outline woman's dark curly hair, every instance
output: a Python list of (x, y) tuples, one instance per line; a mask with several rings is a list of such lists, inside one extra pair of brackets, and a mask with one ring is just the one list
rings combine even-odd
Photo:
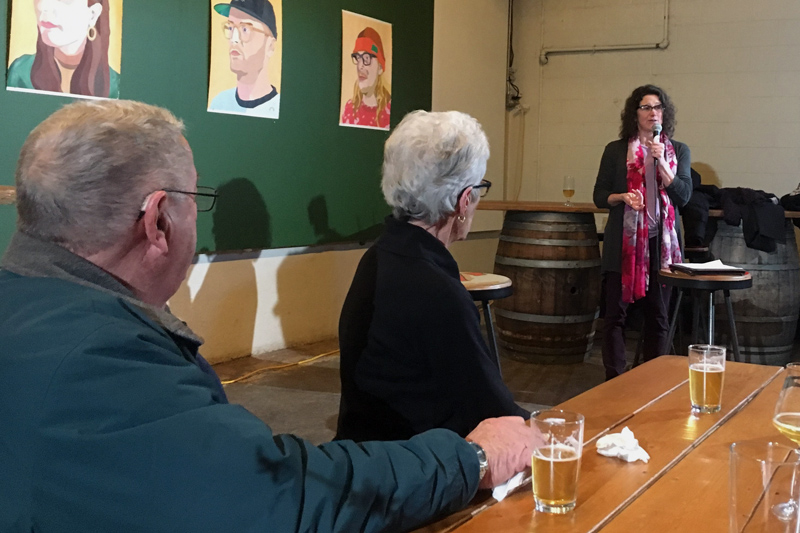
[(672, 138), (676, 122), (675, 119), (675, 108), (665, 91), (658, 87), (653, 85), (644, 85), (635, 89), (626, 101), (621, 116), (620, 139), (629, 140), (638, 134), (638, 123), (637, 110), (642, 99), (647, 95), (654, 95), (658, 97), (663, 107), (662, 124), (662, 131), (668, 138)]

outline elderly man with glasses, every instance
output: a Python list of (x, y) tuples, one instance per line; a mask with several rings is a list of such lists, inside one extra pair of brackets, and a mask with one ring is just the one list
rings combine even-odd
[(447, 430), (432, 431), (405, 442), (356, 444), (349, 441), (315, 446), (293, 435), (274, 435), (267, 425), (240, 406), (229, 405), (218, 377), (197, 351), (202, 341), (165, 307), (183, 280), (195, 253), (197, 210), (213, 208), (215, 191), (196, 187), (197, 175), (181, 122), (164, 109), (129, 101), (100, 100), (74, 103), (59, 110), (34, 129), (22, 147), (16, 174), (19, 223), (0, 268), (0, 364), (3, 374), (0, 401), (0, 531), (406, 531), (436, 515), (463, 507), (479, 488), (501, 484), (530, 461), (531, 431), (520, 418), (487, 420), (465, 439)]
[(215, 11), (228, 19), (222, 25), (222, 31), (229, 44), (229, 54), (230, 68), (237, 78), (236, 87), (223, 91), (213, 98), (208, 110), (224, 112), (276, 119), (279, 117), (280, 95), (270, 79), (269, 64), (274, 53), (278, 36), (276, 17), (273, 7), (269, 0), (231, 0), (231, 2), (214, 5)]

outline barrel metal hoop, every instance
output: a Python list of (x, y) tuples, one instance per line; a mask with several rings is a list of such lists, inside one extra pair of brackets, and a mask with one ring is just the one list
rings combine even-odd
[(774, 354), (791, 353), (793, 349), (793, 344), (788, 344), (790, 345), (766, 347), (740, 345), (740, 353), (747, 355), (765, 355)]
[(590, 213), (566, 213), (544, 212), (513, 211), (508, 214), (506, 220), (514, 222), (543, 222), (562, 223), (566, 222), (573, 223), (581, 223), (595, 225), (594, 215)]
[(546, 239), (538, 239), (501, 235), (499, 240), (505, 242), (534, 245), (547, 246), (576, 247), (597, 246), (598, 242), (597, 240), (568, 240)]
[(564, 356), (587, 355), (591, 352), (593, 345), (593, 341), (588, 342), (585, 346), (582, 345), (569, 348), (550, 348), (538, 346), (529, 346), (500, 339), (499, 342), (500, 346), (508, 350), (525, 354), (549, 356)]
[(523, 313), (502, 309), (495, 305), (495, 313), (500, 316), (507, 318), (528, 322), (554, 324), (574, 324), (594, 321), (599, 315), (599, 308), (593, 314), (579, 315), (568, 315), (564, 316), (542, 315)]
[(578, 269), (599, 267), (601, 264), (601, 259), (591, 260), (565, 261), (549, 260), (534, 260), (500, 256), (496, 256), (495, 262), (502, 265), (546, 269)]
[(533, 223), (506, 221), (503, 226), (504, 229), (533, 230), (533, 231), (556, 232), (562, 233), (571, 232), (583, 232), (596, 233), (597, 230), (595, 225), (585, 224), (573, 224), (557, 225)]

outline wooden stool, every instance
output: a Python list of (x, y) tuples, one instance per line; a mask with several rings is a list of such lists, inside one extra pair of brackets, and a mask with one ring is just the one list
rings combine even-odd
[(513, 294), (512, 281), (507, 277), (495, 274), (464, 272), (460, 272), (461, 282), (470, 294), (474, 301), (480, 301), (482, 304), (487, 331), (488, 343), (491, 351), (495, 358), (499, 370), (500, 368), (500, 363), (490, 306), (490, 301), (498, 299), (505, 298)]
[[(741, 275), (720, 274), (706, 275), (692, 275), (680, 272), (672, 272), (668, 270), (660, 270), (658, 282), (678, 287), (678, 297), (671, 321), (667, 345), (671, 347), (676, 327), (677, 320), (684, 289), (709, 292), (709, 315), (708, 320), (709, 344), (714, 344), (714, 293), (719, 290), (723, 291), (727, 309), (728, 319), (733, 350), (733, 361), (741, 361), (733, 310), (730, 298), (730, 290), (744, 289), (752, 287), (752, 279), (749, 273)], [(695, 297), (693, 308), (693, 333), (697, 336), (697, 325), (699, 325), (699, 298)]]

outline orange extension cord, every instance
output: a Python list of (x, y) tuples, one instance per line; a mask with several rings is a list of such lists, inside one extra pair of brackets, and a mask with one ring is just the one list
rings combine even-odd
[(301, 365), (309, 363), (324, 357), (330, 356), (339, 353), (339, 349), (315, 356), (311, 358), (296, 362), (261, 368), (250, 372), (233, 379), (222, 381), (222, 385), (226, 385), (240, 382), (253, 376), (264, 372), (283, 369)]

